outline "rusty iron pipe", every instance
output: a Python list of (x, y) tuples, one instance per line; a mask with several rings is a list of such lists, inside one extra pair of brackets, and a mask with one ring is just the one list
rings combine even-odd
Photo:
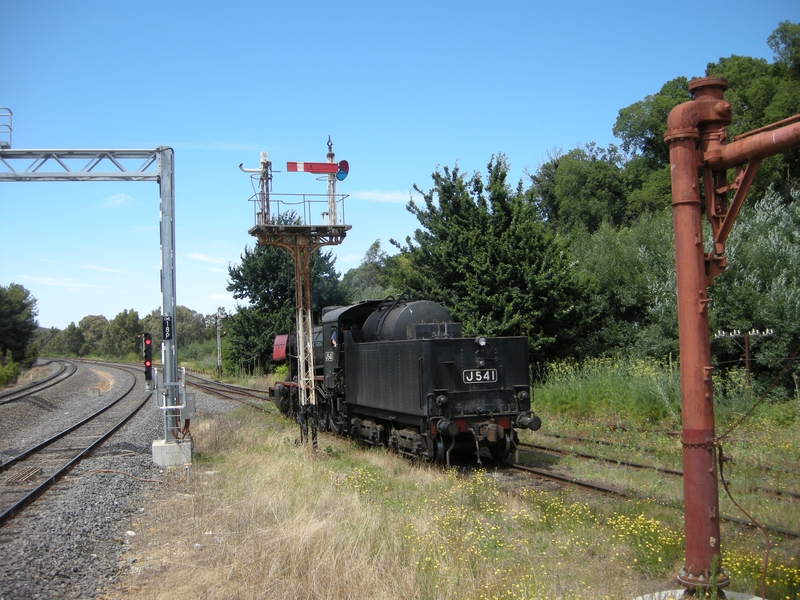
[[(723, 589), (731, 582), (721, 567), (720, 537), (714, 415), (707, 290), (713, 278), (724, 266), (724, 241), (761, 160), (800, 145), (800, 123), (795, 122), (770, 130), (759, 129), (728, 143), (725, 127), (732, 122), (732, 109), (722, 96), (728, 84), (721, 78), (710, 77), (694, 80), (688, 85), (693, 99), (674, 108), (668, 117), (664, 139), (669, 148), (671, 174), (680, 355), (680, 377), (684, 482), (685, 564), (678, 576), (679, 583), (689, 590)], [(706, 254), (704, 250), (698, 171), (703, 166), (706, 187), (725, 180), (725, 170), (748, 163), (747, 169), (736, 180), (734, 205), (729, 207), (723, 202), (719, 211), (708, 215), (718, 237), (714, 240), (715, 252)], [(716, 564), (719, 573), (711, 573)]]
[(706, 163), (715, 171), (725, 170), (750, 161), (763, 159), (793, 148), (800, 145), (800, 123), (796, 123), (773, 130), (763, 132), (754, 136), (744, 138), (726, 145), (711, 149), (704, 153), (703, 157)]
[[(725, 126), (731, 122), (731, 107), (722, 97), (726, 84), (720, 78), (707, 78), (690, 83), (695, 99), (675, 107), (669, 115), (665, 137), (670, 153), (680, 356), (680, 374), (684, 485), (685, 545), (685, 565), (678, 577), (680, 584), (689, 589), (708, 588), (713, 564), (721, 564), (718, 498), (714, 441), (715, 435), (711, 359), (709, 333), (707, 279), (701, 217), (701, 201), (697, 171), (702, 160), (697, 144), (721, 144), (725, 139)], [(730, 581), (725, 575), (716, 578), (716, 589), (724, 588)]]

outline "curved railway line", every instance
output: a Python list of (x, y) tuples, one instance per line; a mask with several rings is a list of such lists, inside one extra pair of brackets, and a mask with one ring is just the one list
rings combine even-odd
[(268, 396), (268, 391), (259, 389), (233, 385), (215, 381), (186, 372), (187, 384), (198, 388), (225, 399), (238, 401), (259, 408), (263, 408), (263, 404), (256, 404), (248, 400), (250, 398), (257, 400), (262, 403), (271, 402)]
[(58, 359), (50, 361), (50, 363), (56, 363), (60, 366), (57, 371), (49, 375), (43, 379), (23, 386), (19, 386), (7, 391), (0, 392), (0, 405), (8, 404), (25, 398), (31, 395), (52, 387), (64, 381), (74, 375), (77, 371), (77, 366), (72, 362)]
[[(134, 394), (137, 382), (136, 374), (133, 369), (115, 366), (131, 377), (130, 385), (120, 397), (76, 423), (43, 441), (38, 443), (0, 464), (0, 473), (9, 473), (0, 483), (0, 526), (16, 515), (64, 476), (83, 458), (99, 446), (138, 412), (153, 395), (149, 395), (143, 400), (136, 398)], [(46, 387), (52, 387), (66, 378), (50, 382)], [(73, 365), (73, 369), (67, 378), (78, 369)], [(18, 400), (25, 396), (20, 396), (13, 399)]]

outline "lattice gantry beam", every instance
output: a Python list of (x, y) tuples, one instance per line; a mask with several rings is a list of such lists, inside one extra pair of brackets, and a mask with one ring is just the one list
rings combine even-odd
[(16, 150), (12, 149), (0, 150), (0, 181), (159, 181), (160, 174), (157, 164), (159, 152), (165, 149), (160, 147), (153, 150), (127, 149), (34, 149)]

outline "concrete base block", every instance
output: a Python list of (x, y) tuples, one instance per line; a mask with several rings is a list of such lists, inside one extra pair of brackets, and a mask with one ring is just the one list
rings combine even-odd
[(152, 444), (152, 450), (153, 462), (162, 467), (182, 466), (192, 462), (193, 444), (191, 439), (187, 439), (179, 442), (167, 442), (164, 440), (154, 440)]
[[(662, 592), (657, 592), (638, 597), (634, 600), (682, 600), (685, 589), (681, 588), (682, 589)], [(729, 600), (761, 600), (760, 596), (754, 596), (747, 594), (738, 593), (724, 590), (726, 598)]]

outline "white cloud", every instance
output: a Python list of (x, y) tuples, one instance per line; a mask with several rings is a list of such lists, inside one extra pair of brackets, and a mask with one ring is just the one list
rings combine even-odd
[(410, 198), (409, 192), (394, 191), (366, 190), (364, 191), (357, 191), (349, 194), (349, 198), (360, 200), (387, 203), (397, 203), (406, 204)]
[(103, 286), (101, 286), (85, 283), (74, 279), (28, 276), (25, 275), (21, 277), (26, 281), (30, 281), (39, 285), (64, 288), (77, 290), (82, 289), (102, 289)]
[(128, 203), (133, 202), (133, 198), (126, 194), (122, 193), (118, 193), (107, 197), (102, 201), (102, 205), (106, 208), (117, 208), (123, 205)]
[(355, 254), (349, 254), (347, 255), (342, 255), (337, 257), (337, 263), (344, 263), (348, 264), (353, 263), (360, 263), (364, 256), (353, 255)]
[(198, 252), (194, 252), (187, 255), (186, 256), (191, 259), (212, 264), (227, 265), (227, 262)]

